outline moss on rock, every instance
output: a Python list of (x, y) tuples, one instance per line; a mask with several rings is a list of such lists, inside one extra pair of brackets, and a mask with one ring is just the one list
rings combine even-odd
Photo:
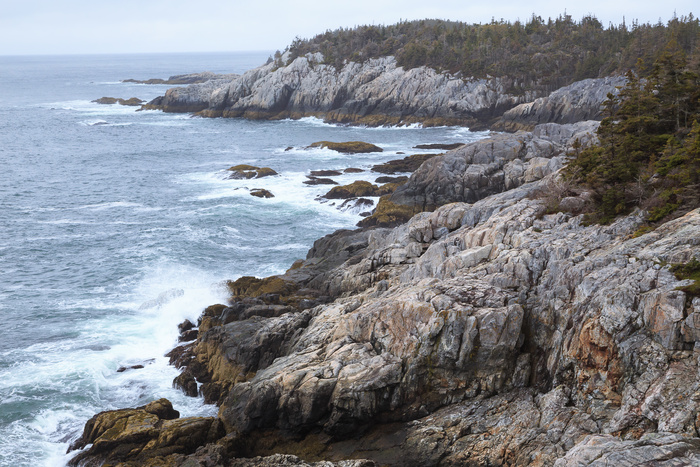
[(402, 205), (391, 202), (388, 196), (383, 196), (380, 199), (372, 215), (361, 220), (357, 225), (360, 227), (369, 227), (373, 226), (390, 227), (405, 223), (421, 210), (416, 207)]

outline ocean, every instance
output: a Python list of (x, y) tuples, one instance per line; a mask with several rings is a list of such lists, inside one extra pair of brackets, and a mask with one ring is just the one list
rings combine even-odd
[[(148, 79), (195, 72), (240, 73), (266, 62), (269, 52), (244, 53), (0, 57), (0, 317), (3, 327), (0, 343), (0, 466), (61, 466), (67, 463), (66, 448), (79, 436), (86, 421), (99, 411), (137, 406), (165, 396), (183, 416), (214, 415), (217, 409), (171, 388), (177, 372), (163, 355), (177, 345), (177, 324), (188, 318), (195, 322), (204, 307), (227, 299), (221, 282), (247, 275), (262, 277), (283, 272), (297, 259), (303, 258), (316, 239), (341, 228), (354, 228), (360, 213), (316, 200), (331, 187), (303, 185), (310, 170), (360, 168), (366, 172), (332, 177), (342, 185), (358, 179), (372, 181), (380, 175), (367, 170), (374, 164), (425, 151), (413, 149), (416, 144), (466, 142), (485, 136), (460, 127), (423, 128), (413, 127), (368, 128), (330, 125), (313, 118), (267, 122), (236, 119), (207, 119), (90, 102), (101, 97), (153, 99), (172, 86), (123, 83), (123, 79)], [(304, 149), (317, 140), (370, 142), (384, 148), (382, 153), (346, 155), (325, 149)], [(280, 175), (252, 180), (229, 180), (226, 168), (239, 163), (273, 168)], [(252, 188), (266, 188), (276, 197), (264, 200), (249, 195)]]

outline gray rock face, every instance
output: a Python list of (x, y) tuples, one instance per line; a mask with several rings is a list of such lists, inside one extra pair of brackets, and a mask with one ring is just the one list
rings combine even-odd
[(626, 81), (625, 77), (608, 77), (597, 79), (588, 79), (580, 81), (554, 91), (548, 96), (539, 98), (531, 102), (520, 104), (505, 112), (499, 121), (491, 129), (510, 131), (525, 130), (530, 131), (537, 125), (543, 123), (555, 123), (564, 124), (587, 120), (598, 120), (602, 118), (602, 104), (607, 98), (608, 93), (617, 94)]
[[(667, 265), (700, 258), (700, 208), (643, 235), (633, 236), (643, 221), (642, 213), (634, 213), (606, 226), (582, 224), (582, 217), (562, 212), (548, 215), (545, 195), (559, 178), (555, 168), (543, 169), (596, 124), (544, 125), (531, 134), (500, 135), (456, 150), (426, 163), (408, 183), (424, 180), (421, 197), (438, 192), (437, 204), (489, 186), (470, 174), (479, 171), (500, 186), (474, 202), (453, 202), (419, 214), (397, 228), (337, 232), (317, 241), (306, 260), (297, 262), (280, 280), (296, 283), (300, 296), (326, 296), (328, 300), (264, 306), (247, 297), (227, 307), (209, 307), (208, 327), (200, 326), (198, 341), (188, 352), (186, 370), (220, 402), (219, 419), (228, 435), (215, 443), (225, 447), (227, 438), (246, 441), (235, 453), (251, 457), (278, 452), (334, 460), (365, 457), (382, 465), (421, 466), (444, 465), (693, 465), (700, 460), (700, 392), (700, 298), (687, 296)], [(523, 171), (505, 170), (519, 161)]]
[(408, 182), (397, 189), (390, 199), (394, 203), (429, 210), (451, 202), (465, 202), (472, 203), (491, 195), (516, 188), (524, 184), (538, 180), (560, 169), (567, 159), (567, 153), (576, 139), (585, 147), (596, 140), (594, 133), (598, 125), (594, 120), (567, 125), (546, 124), (538, 126), (532, 133), (498, 134), (449, 152), (443, 156), (428, 160), (413, 174)]
[(288, 66), (277, 68), (269, 64), (247, 72), (237, 79), (227, 82), (212, 80), (203, 84), (168, 90), (166, 95), (151, 102), (152, 106), (175, 112), (195, 112), (207, 109), (202, 115), (214, 116), (260, 118), (292, 118), (312, 115), (336, 122), (376, 124), (403, 124), (417, 122), (438, 124), (451, 123), (482, 124), (517, 104), (532, 99), (536, 95), (514, 96), (507, 92), (510, 82), (506, 77), (465, 81), (424, 67), (407, 70), (397, 67), (394, 57), (373, 59), (361, 64), (350, 62), (340, 70), (320, 63), (320, 57), (298, 57)]

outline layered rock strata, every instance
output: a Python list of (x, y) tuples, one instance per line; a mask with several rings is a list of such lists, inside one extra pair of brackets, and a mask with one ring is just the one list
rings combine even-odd
[(231, 283), (232, 302), (207, 308), (199, 324), (198, 339), (173, 351), (172, 362), (184, 370), (177, 384), (201, 390), (206, 400), (220, 404), (218, 419), (227, 435), (199, 449), (219, 455), (210, 465), (264, 465), (270, 458), (240, 461), (234, 458), (288, 454), (298, 455), (308, 463), (323, 460), (369, 459), (381, 465), (423, 466), (440, 465), (688, 465), (700, 459), (700, 299), (678, 289), (691, 281), (676, 279), (668, 265), (700, 258), (700, 210), (694, 210), (641, 236), (642, 212), (626, 216), (607, 226), (585, 225), (575, 212), (547, 213), (552, 196), (563, 206), (585, 202), (587, 194), (564, 189), (558, 172), (574, 142), (592, 142), (593, 122), (574, 125), (541, 125), (532, 133), (518, 133), (476, 142), (427, 161), (408, 181), (400, 202), (435, 206), (434, 212), (421, 212), (399, 227), (336, 232), (317, 241), (305, 260), (296, 262), (285, 275), (265, 279), (243, 278)]

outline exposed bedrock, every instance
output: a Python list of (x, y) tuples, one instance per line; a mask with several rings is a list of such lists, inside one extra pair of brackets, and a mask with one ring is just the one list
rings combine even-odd
[[(548, 198), (556, 195), (566, 150), (575, 140), (590, 141), (596, 122), (571, 125), (541, 124), (533, 133), (499, 134), (426, 161), (402, 188), (413, 186), (409, 202), (435, 206), (432, 212), (421, 212), (399, 227), (339, 231), (318, 240), (305, 259), (297, 261), (285, 274), (266, 279), (242, 278), (229, 284), (232, 301), (205, 309), (196, 341), (175, 350), (172, 362), (184, 370), (179, 385), (221, 405), (218, 419), (226, 435), (196, 452), (221, 454), (221, 460), (207, 465), (234, 465), (232, 458), (293, 454), (307, 461), (369, 459), (380, 465), (537, 465), (683, 465), (697, 463), (700, 452), (700, 343), (700, 299), (678, 289), (691, 281), (676, 279), (669, 266), (700, 257), (700, 210), (695, 210), (639, 236), (644, 214), (638, 211), (609, 225), (582, 225), (582, 217), (570, 212), (548, 213)], [(566, 197), (585, 202), (585, 192), (575, 196), (560, 190)]]
[(617, 92), (616, 87), (624, 84), (624, 78), (616, 77), (583, 80), (544, 96), (540, 89), (516, 95), (509, 91), (515, 83), (508, 77), (481, 79), (464, 79), (423, 67), (406, 70), (397, 66), (395, 57), (383, 57), (360, 63), (350, 62), (340, 69), (321, 63), (322, 57), (318, 54), (297, 58), (287, 66), (278, 68), (273, 64), (265, 65), (228, 80), (217, 77), (203, 83), (170, 89), (144, 107), (172, 112), (198, 112), (201, 116), (220, 117), (243, 117), (253, 119), (276, 119), (314, 116), (333, 122), (372, 125), (396, 125), (418, 123), (426, 125), (466, 125), (474, 129), (493, 129), (510, 131), (529, 130), (542, 123), (572, 123), (583, 120), (600, 119), (602, 104), (608, 92)]
[(495, 130), (512, 131), (522, 130), (531, 131), (536, 125), (544, 123), (555, 123), (564, 124), (587, 120), (600, 120), (603, 115), (603, 104), (609, 93), (616, 95), (627, 80), (623, 76), (594, 79), (586, 79), (561, 88), (544, 97), (540, 97), (532, 102), (520, 104), (505, 112), (498, 122), (491, 127)]
[(305, 116), (317, 116), (333, 122), (368, 124), (372, 125), (422, 123), (429, 125), (464, 124), (482, 128), (509, 108), (537, 97), (534, 93), (516, 96), (506, 92), (512, 83), (508, 78), (499, 78), (464, 80), (424, 67), (407, 70), (397, 66), (394, 56), (372, 59), (362, 64), (350, 62), (340, 70), (320, 63), (321, 56), (298, 57), (288, 66), (278, 68), (270, 64), (248, 71), (238, 78), (227, 82), (218, 80), (196, 85), (168, 90), (165, 95), (152, 101), (148, 106), (170, 112), (199, 112), (205, 116), (241, 117), (257, 119), (297, 118)]

